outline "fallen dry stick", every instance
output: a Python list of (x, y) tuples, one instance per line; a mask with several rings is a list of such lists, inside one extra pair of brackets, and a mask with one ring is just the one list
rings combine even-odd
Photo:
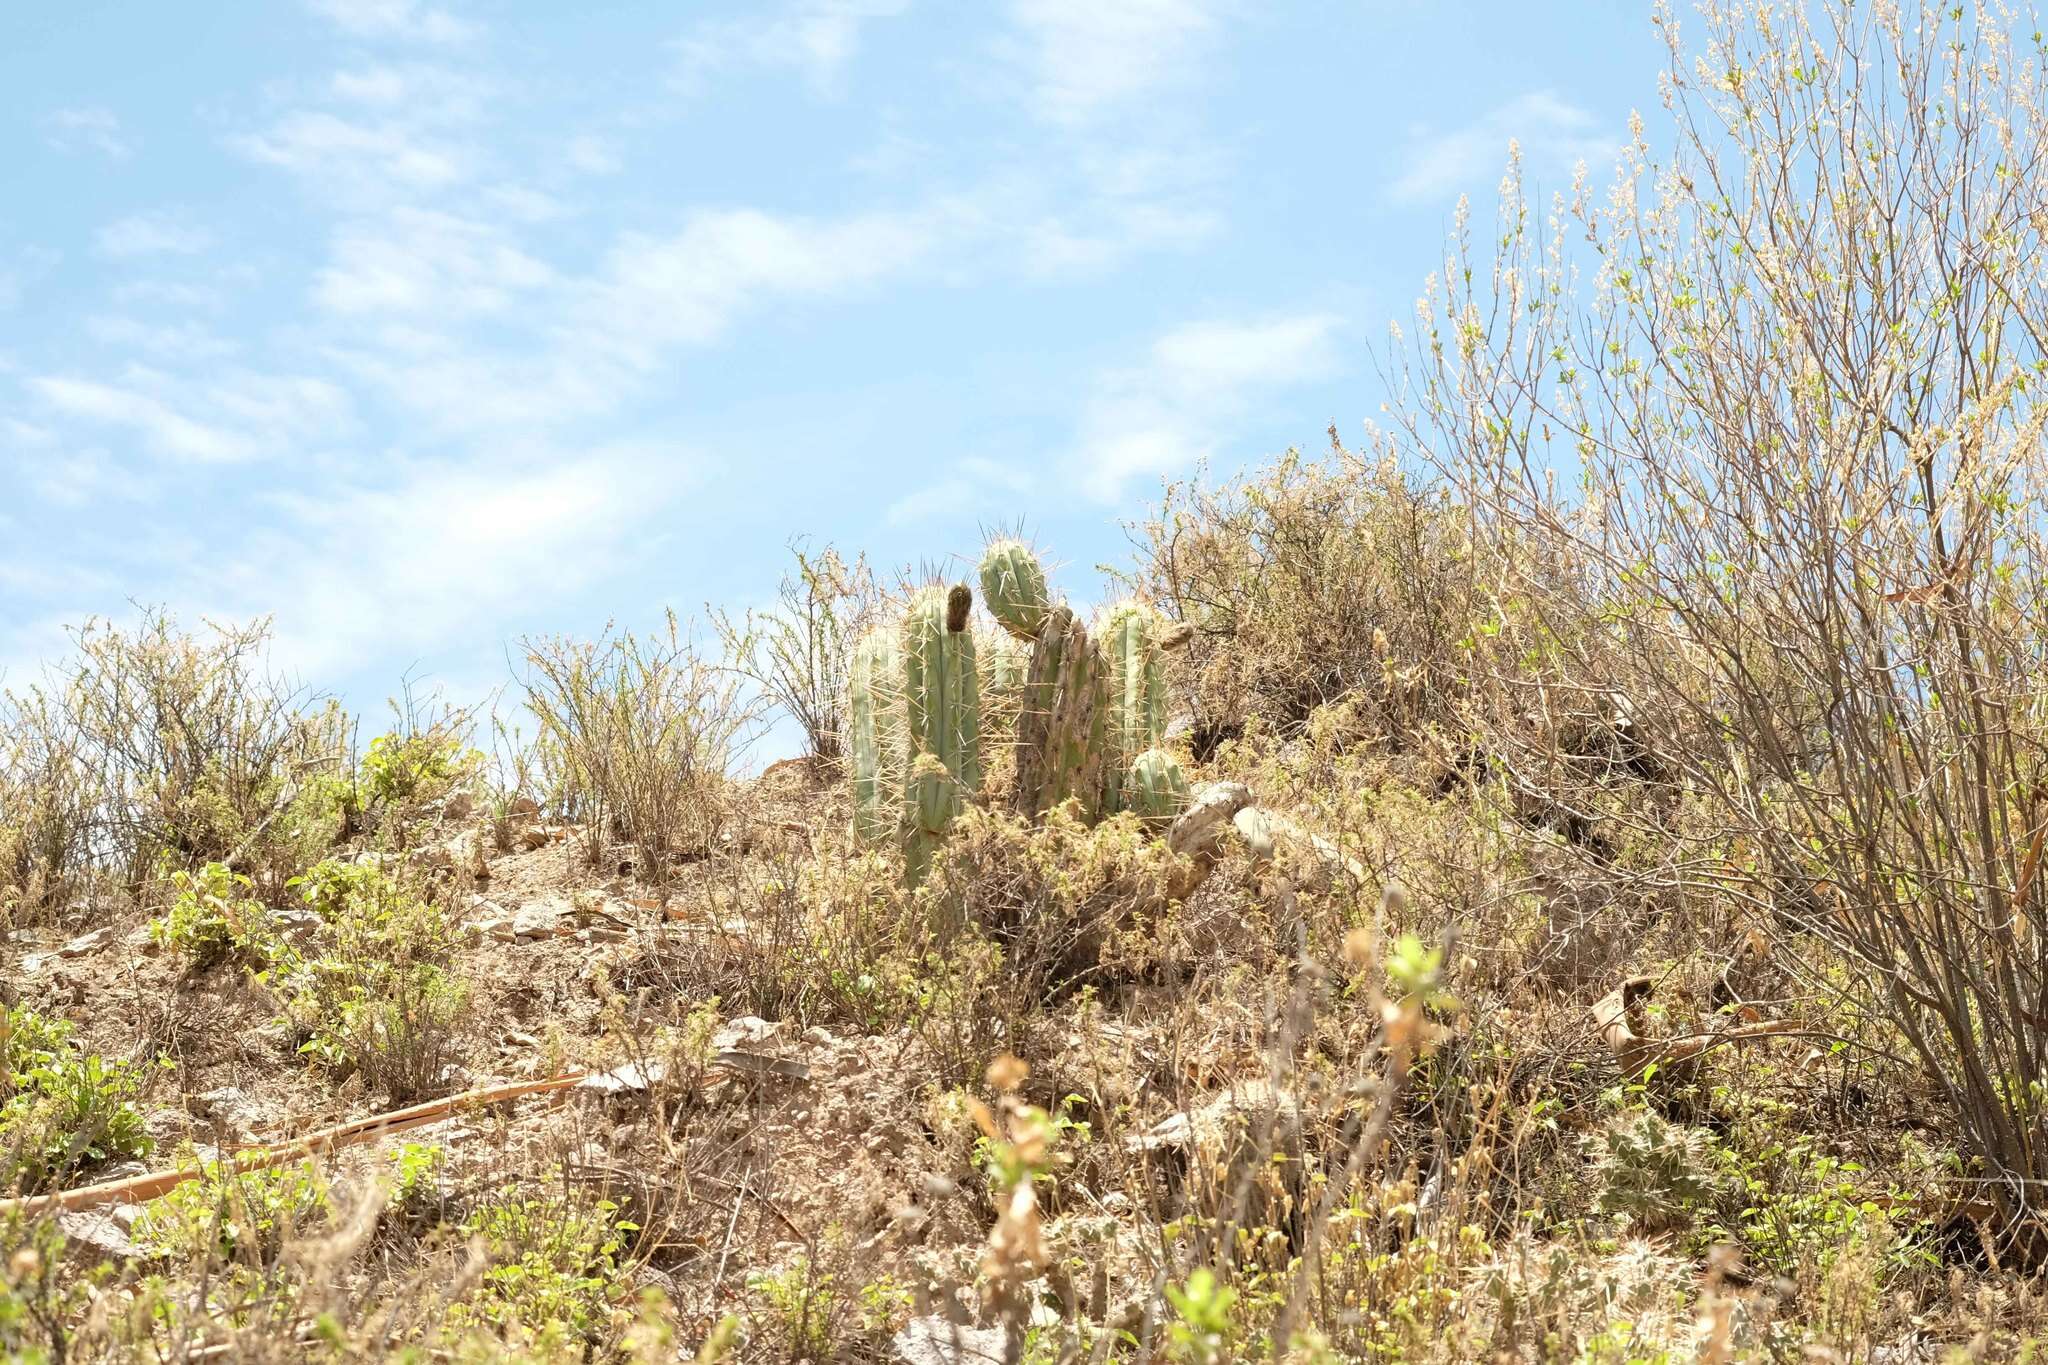
[[(488, 1087), (327, 1128), (304, 1137), (245, 1149), (220, 1163), (217, 1169), (232, 1173), (252, 1171), (337, 1151), (380, 1137), (439, 1122), (468, 1111), (532, 1095), (568, 1089), (588, 1079), (592, 1072), (578, 1072), (536, 1081), (517, 1082)], [(157, 1198), (183, 1183), (201, 1176), (204, 1170), (198, 1166), (146, 1174), (45, 1195), (0, 1200), (0, 1217), (18, 1213), (32, 1216), (50, 1211), (82, 1209), (113, 1202), (139, 1202)]]
[[(584, 1087), (605, 1095), (644, 1089), (660, 1075), (643, 1076), (639, 1067), (630, 1064), (610, 1072), (577, 1071), (541, 1080), (506, 1083), (482, 1088), (330, 1127), (300, 1138), (245, 1148), (220, 1162), (215, 1169), (238, 1174), (328, 1154), (378, 1138), (433, 1124), (482, 1108), (530, 1096)], [(136, 1203), (154, 1199), (205, 1173), (196, 1166), (141, 1175), (39, 1196), (0, 1200), (0, 1219), (16, 1213), (33, 1216), (47, 1212), (75, 1210), (116, 1202)], [(790, 1079), (807, 1079), (809, 1070), (800, 1063), (731, 1050), (716, 1054), (710, 1065), (728, 1072), (778, 1075)]]

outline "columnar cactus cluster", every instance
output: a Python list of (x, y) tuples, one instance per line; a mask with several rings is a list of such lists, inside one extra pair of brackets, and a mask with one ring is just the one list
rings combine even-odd
[[(1035, 818), (1065, 800), (1075, 800), (1086, 820), (1128, 809), (1155, 826), (1170, 822), (1187, 802), (1187, 783), (1178, 763), (1161, 748), (1168, 712), (1161, 652), (1182, 639), (1149, 606), (1124, 602), (1103, 613), (1093, 637), (1067, 606), (1053, 602), (1042, 567), (1028, 548), (1012, 539), (990, 544), (978, 571), (984, 603), (1011, 640), (990, 645), (990, 715), (1014, 705), (1017, 754), (1012, 809)], [(969, 588), (961, 584), (917, 592), (897, 629), (876, 629), (858, 643), (849, 670), (849, 737), (857, 830), (865, 839), (897, 838), (913, 880), (921, 878), (953, 818), (981, 782), (985, 718)]]

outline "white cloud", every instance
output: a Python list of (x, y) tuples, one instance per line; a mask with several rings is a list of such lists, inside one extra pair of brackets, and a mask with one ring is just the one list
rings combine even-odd
[(700, 89), (711, 76), (737, 68), (797, 70), (817, 89), (831, 90), (860, 47), (863, 27), (875, 19), (894, 17), (908, 8), (908, 0), (798, 0), (771, 14), (754, 14), (745, 19), (704, 22), (674, 45), (678, 54), (677, 83), (688, 92)]
[(1068, 466), (1087, 494), (1106, 503), (1119, 500), (1131, 478), (1165, 475), (1214, 454), (1239, 428), (1252, 401), (1262, 393), (1328, 377), (1338, 368), (1332, 342), (1341, 322), (1330, 314), (1308, 314), (1251, 322), (1206, 321), (1183, 326), (1156, 339), (1144, 364), (1103, 375), (1083, 412)]
[(141, 279), (123, 281), (114, 287), (112, 294), (116, 301), (126, 304), (148, 303), (183, 309), (219, 311), (226, 303), (222, 293), (217, 287), (184, 280)]
[(1014, 505), (1018, 495), (1029, 493), (1036, 482), (1029, 471), (980, 457), (968, 457), (958, 462), (955, 473), (943, 479), (928, 483), (890, 505), (884, 515), (891, 526), (942, 520), (961, 520), (974, 512), (1006, 504)]
[(289, 114), (264, 133), (234, 137), (231, 144), (256, 161), (278, 166), (340, 193), (373, 191), (385, 187), (406, 191), (437, 189), (467, 178), (471, 170), (466, 150), (423, 130), (395, 121), (368, 123), (349, 120), (325, 111), (299, 111)]
[(190, 255), (205, 251), (214, 243), (212, 233), (179, 211), (162, 210), (128, 216), (102, 227), (96, 237), (97, 249), (101, 255), (117, 259), (125, 259), (155, 255)]
[(176, 382), (152, 370), (131, 369), (120, 384), (68, 376), (40, 376), (27, 380), (27, 387), (54, 411), (92, 423), (132, 430), (149, 452), (165, 458), (202, 463), (228, 463), (284, 454), (308, 437), (328, 434), (347, 425), (351, 409), (346, 394), (326, 380), (297, 376), (274, 376), (236, 370), (208, 383)]
[[(696, 463), (680, 451), (620, 445), (570, 457), (529, 450), (470, 462), (404, 463), (381, 479), (281, 498), (276, 503), (286, 527), (275, 546), (257, 548), (231, 586), (252, 610), (276, 611), (281, 657), (313, 676), (392, 650), (445, 646), (450, 639), (495, 638), (504, 621), (522, 618), (605, 574), (617, 572), (655, 540), (647, 529), (696, 475)], [(303, 565), (276, 581), (270, 576), (278, 565)]]
[(1396, 202), (1412, 204), (1439, 201), (1496, 183), (1507, 164), (1510, 144), (1518, 142), (1526, 165), (1535, 173), (1568, 177), (1578, 163), (1611, 162), (1621, 145), (1593, 114), (1548, 90), (1519, 96), (1461, 128), (1445, 131), (1418, 129), (1411, 136), (1402, 171), (1389, 188), (1389, 197)]
[(774, 297), (827, 297), (853, 291), (916, 266), (947, 241), (953, 227), (944, 208), (914, 213), (869, 213), (831, 220), (781, 216), (750, 209), (700, 211), (679, 232), (666, 237), (627, 233), (612, 250), (590, 301), (592, 329), (610, 332), (633, 349), (688, 343), (701, 344), (718, 338), (740, 312)]
[(125, 134), (118, 116), (100, 105), (58, 109), (44, 118), (43, 123), (47, 144), (59, 150), (69, 152), (90, 150), (117, 160), (127, 159), (134, 150), (133, 142)]
[(1141, 98), (1189, 83), (1219, 29), (1224, 6), (1216, 0), (1014, 0), (1008, 9), (1014, 32), (1003, 51), (1023, 72), (1031, 87), (1031, 107), (1036, 116), (1055, 124), (1080, 125)]
[(214, 359), (233, 354), (240, 347), (205, 327), (194, 323), (155, 324), (120, 315), (94, 315), (86, 320), (85, 326), (88, 333), (101, 343), (144, 351), (160, 359), (186, 361)]
[(515, 296), (550, 282), (551, 268), (517, 248), (498, 227), (447, 213), (402, 208), (380, 218), (355, 222), (337, 232), (328, 264), (317, 273), (313, 288), (314, 299), (325, 311), (342, 314), (427, 314), (443, 319), (501, 312)]
[(565, 147), (564, 155), (569, 166), (577, 172), (590, 175), (614, 175), (623, 168), (623, 162), (616, 148), (605, 139), (588, 134), (571, 137)]
[(456, 43), (475, 37), (477, 27), (441, 9), (408, 0), (308, 0), (309, 8), (344, 31), (358, 37), (434, 43)]

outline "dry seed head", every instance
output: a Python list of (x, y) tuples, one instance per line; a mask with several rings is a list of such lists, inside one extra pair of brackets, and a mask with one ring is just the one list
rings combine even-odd
[(992, 1061), (987, 1069), (985, 1078), (990, 1088), (999, 1092), (1014, 1091), (1020, 1087), (1029, 1074), (1029, 1064), (1014, 1055), (1003, 1054)]

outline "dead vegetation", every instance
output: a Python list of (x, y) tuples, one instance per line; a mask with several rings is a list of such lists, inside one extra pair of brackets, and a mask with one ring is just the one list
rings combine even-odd
[[(2043, 70), (1986, 18), (1854, 11), (1824, 18), (1714, 11), (1698, 62), (1673, 43), (1678, 160), (1653, 167), (1639, 143), (1614, 196), (1567, 195), (1546, 234), (1510, 179), (1493, 261), (1460, 239), (1395, 368), (1402, 402), (1362, 448), (1287, 458), (1218, 486), (1178, 485), (1134, 535), (1125, 585), (1176, 624), (1166, 743), (1194, 781), (1173, 816), (1019, 796), (1012, 746), (1043, 729), (1022, 651), (984, 631), (991, 736), (966, 791), (924, 752), (901, 764), (953, 803), (914, 843), (857, 835), (843, 699), (856, 632), (885, 615), (861, 562), (805, 551), (777, 616), (722, 620), (719, 658), (680, 631), (528, 643), (522, 682), (535, 737), (476, 755), (470, 715), (401, 703), (395, 728), (360, 745), (348, 720), (268, 674), (261, 628), (85, 627), (73, 655), (0, 714), (0, 1186), (0, 1348), (32, 1360), (1572, 1361), (2032, 1359), (2045, 1338), (2044, 718), (2038, 319), (2044, 180), (2032, 175)], [(807, 756), (737, 776), (760, 689), (803, 729)], [(1857, 85), (1875, 68), (1953, 95), (1956, 123)], [(1875, 155), (1839, 139), (1844, 109), (1867, 112)], [(1591, 297), (1570, 282), (1584, 240)]]

